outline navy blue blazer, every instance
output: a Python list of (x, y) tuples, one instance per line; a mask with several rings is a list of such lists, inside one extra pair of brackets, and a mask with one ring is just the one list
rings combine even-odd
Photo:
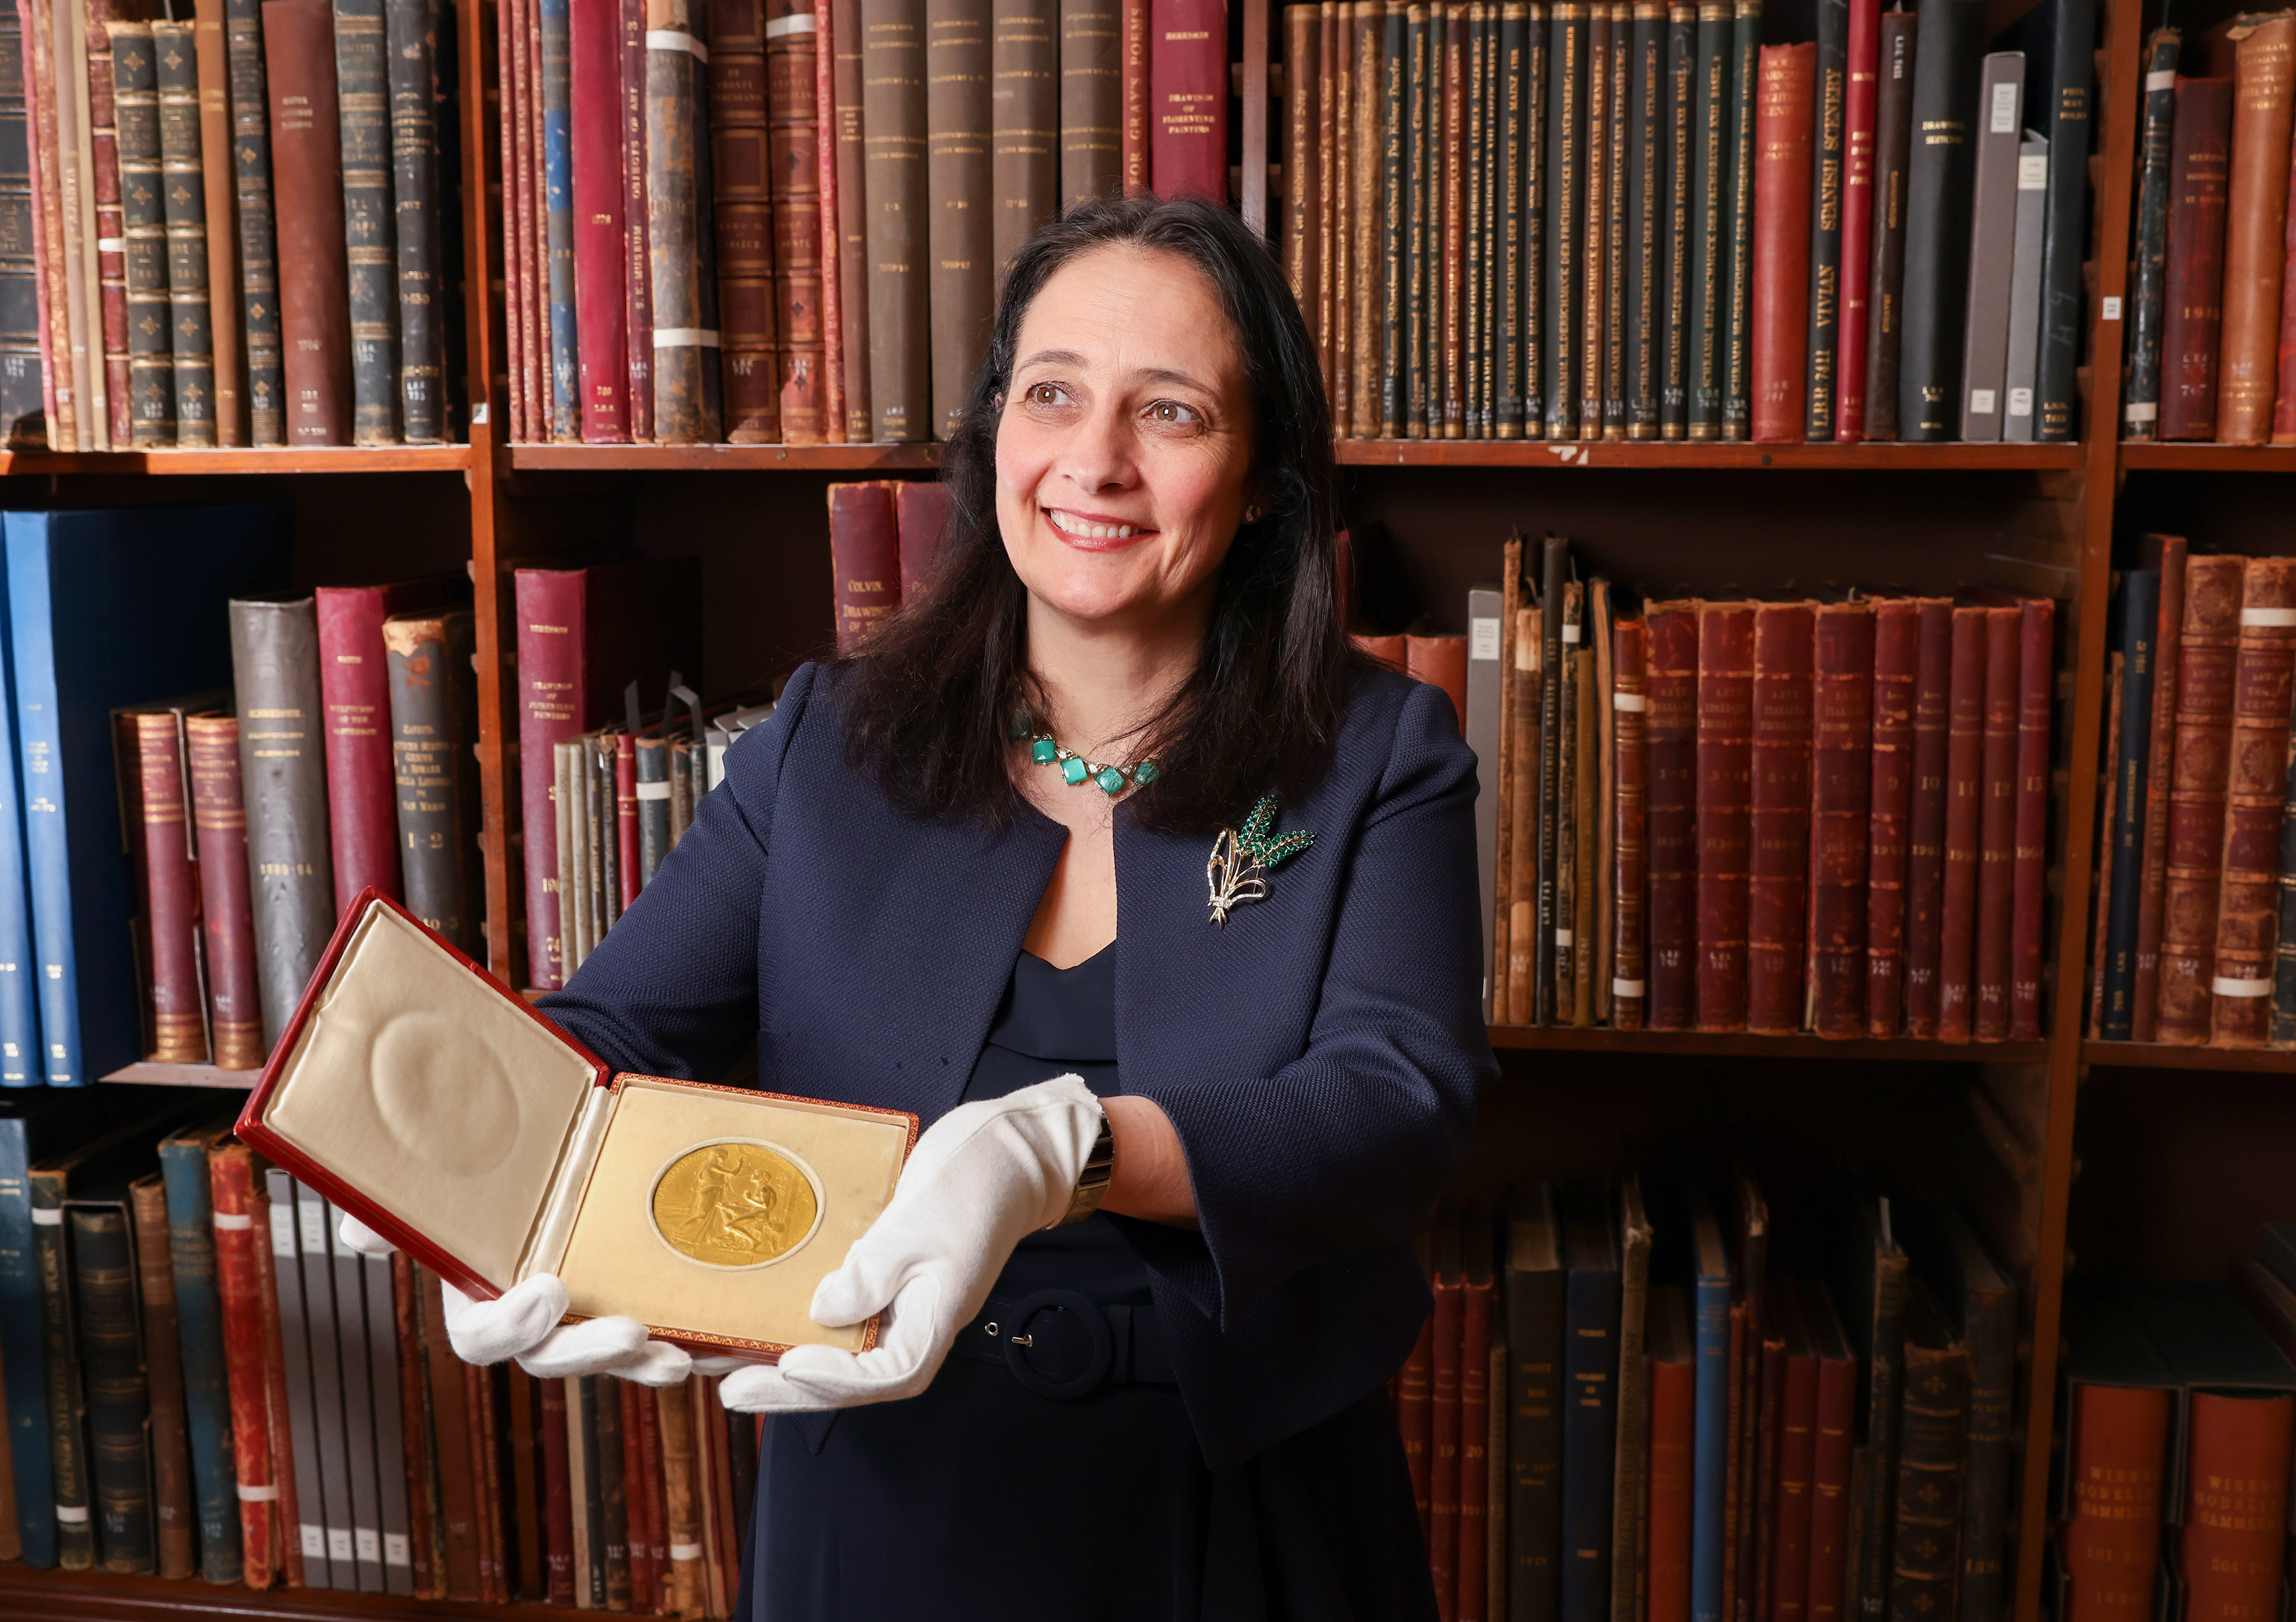
[[(1156, 1100), (1175, 1124), (1193, 1176), (1200, 1233), (1117, 1218), (1146, 1265), (1191, 1420), (1210, 1466), (1225, 1469), (1337, 1412), (1382, 1384), (1407, 1356), (1430, 1300), (1410, 1241), (1467, 1145), (1479, 1090), (1496, 1071), (1480, 1009), (1480, 924), (1472, 821), (1476, 766), (1439, 690), (1384, 671), (1358, 678), (1332, 767), (1312, 794), (1281, 807), (1276, 831), (1313, 830), (1316, 842), (1274, 871), (1267, 899), (1236, 907), (1223, 930), (1209, 922), (1206, 835), (1150, 833), (1116, 807), (1118, 1068), (1125, 1091)], [(725, 776), (652, 882), (545, 1012), (619, 1069), (703, 1080), (724, 1075), (755, 1038), (759, 1086), (789, 1094), (914, 1110), (927, 1126), (960, 1100), (1067, 835), (1030, 807), (1006, 828), (906, 816), (847, 761), (832, 671), (808, 665), (792, 677), (772, 719), (733, 746)]]

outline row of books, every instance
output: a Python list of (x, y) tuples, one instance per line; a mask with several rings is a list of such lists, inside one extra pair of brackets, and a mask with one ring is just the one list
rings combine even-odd
[(729, 1618), (757, 1470), (757, 1421), (723, 1410), (707, 1378), (654, 1391), (606, 1376), (537, 1380), (512, 1365), (476, 1368), (455, 1358), (444, 1330), (439, 1279), (404, 1256), (365, 1257), (341, 1246), (329, 1203), (234, 1140), (229, 1126), (156, 1090), (107, 1097), (105, 1111), (87, 1094), (47, 1094), (0, 1106), (0, 1556), (30, 1565), (475, 1602), (529, 1601), (695, 1618)]
[(2285, 65), (2296, 46), (2296, 11), (2239, 14), (2206, 31), (2186, 54), (2180, 28), (2161, 27), (2145, 42), (2123, 433), (2133, 440), (2208, 440), (2234, 445), (2296, 444), (2296, 311), (2284, 233), (2296, 87)]
[(2112, 1622), (2159, 1616), (2194, 1622), (2284, 1618), (2292, 1469), (2296, 1462), (2296, 1222), (2265, 1223), (2258, 1258), (2235, 1261), (2228, 1282), (2120, 1279), (2069, 1281), (2064, 1313), (2066, 1347), (2059, 1419), (2065, 1442), (2058, 1491), (2056, 1615), (2062, 1622)]
[(1507, 542), (1501, 586), (1470, 594), (1464, 724), (1483, 765), (1478, 816), (1490, 940), (1489, 1016), (1496, 1022), (1993, 1041), (2040, 1039), (2055, 634), (2053, 602), (1982, 590), (1948, 598), (1853, 596), (1841, 602), (1648, 602), (1637, 611), (1611, 581), (1578, 577), (1567, 540), (1549, 536), (1538, 546), (1535, 578), (1524, 541)]
[(1496, 1243), (1488, 1210), (1439, 1209), (1432, 1239), (1435, 1311), (1395, 1383), (1396, 1407), (1445, 1622), (1686, 1622), (1702, 1616), (1750, 1622), (1839, 1622), (1856, 1616), (1993, 1622), (2005, 1616), (2018, 1291), (1966, 1219), (1945, 1204), (1901, 1210), (1831, 1181), (1795, 1191), (1775, 1223), (1763, 1185), (1740, 1172), (1718, 1203), (1697, 1177), (1656, 1184), (1649, 1205), (1635, 1174), (1610, 1188), (1534, 1184), (1516, 1189)]
[(2137, 567), (2121, 573), (2108, 663), (2108, 703), (2088, 1028), (2105, 1039), (2245, 1047), (2296, 1045), (2296, 888), (2283, 875), (2296, 872), (2296, 830), (2284, 817), (2296, 796), (2291, 779), (2292, 679), (2296, 677), (2296, 560), (2192, 553), (2184, 537), (2149, 534), (2142, 539)]
[(517, 439), (806, 444), (946, 438), (987, 348), (997, 273), (1038, 225), (1071, 203), (1118, 192), (1228, 196), (1229, 24), (1226, 0), (528, 0), (498, 7), (511, 430)]
[(148, 0), (26, 0), (0, 16), (0, 414), (11, 446), (84, 451), (181, 446), (436, 443), (455, 434), (461, 332), (454, 10), (429, 0), (201, 0), (181, 19)]
[(1978, 0), (1931, 0), (1884, 12), (1879, 0), (1819, 0), (1813, 42), (1767, 45), (1759, 0), (1725, 4), (1330, 0), (1285, 7), (1283, 253), (1320, 352), (1339, 433), (1357, 437), (1803, 441), (2072, 440), (2076, 438), (2095, 8), (2091, 0), (2047, 0), (1986, 54), (1987, 10)]

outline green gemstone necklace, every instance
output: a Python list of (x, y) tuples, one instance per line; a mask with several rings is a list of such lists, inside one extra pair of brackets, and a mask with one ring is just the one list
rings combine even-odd
[(1023, 717), (1013, 723), (1013, 737), (1029, 741), (1032, 762), (1058, 767), (1069, 786), (1080, 786), (1089, 781), (1112, 798), (1131, 786), (1145, 787), (1158, 780), (1161, 770), (1152, 758), (1145, 758), (1128, 767), (1090, 761), (1057, 742), (1051, 733), (1035, 732), (1030, 722)]

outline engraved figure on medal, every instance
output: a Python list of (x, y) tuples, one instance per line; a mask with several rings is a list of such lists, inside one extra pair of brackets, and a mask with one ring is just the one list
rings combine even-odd
[(673, 1158), (656, 1176), (649, 1200), (651, 1219), (657, 1236), (672, 1250), (692, 1260), (717, 1267), (739, 1270), (769, 1265), (793, 1254), (808, 1242), (819, 1225), (822, 1200), (818, 1181), (811, 1168), (785, 1149), (757, 1140), (722, 1139), (695, 1146)]

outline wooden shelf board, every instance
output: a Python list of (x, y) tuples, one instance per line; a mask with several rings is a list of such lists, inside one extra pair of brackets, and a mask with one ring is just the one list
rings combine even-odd
[(2136, 470), (2280, 472), (2296, 471), (2296, 446), (2244, 446), (2203, 443), (2125, 441), (2119, 446), (2119, 461), (2123, 469)]
[(201, 1580), (32, 1569), (11, 1561), (0, 1564), (0, 1613), (17, 1622), (177, 1622), (177, 1618), (201, 1618), (208, 1622), (340, 1622), (346, 1618), (373, 1622), (454, 1618), (498, 1618), (503, 1622), (537, 1622), (567, 1615), (563, 1610), (536, 1603), (483, 1605), (472, 1602), (432, 1601), (311, 1588), (254, 1590), (237, 1585), (210, 1585)]
[(2296, 1075), (2296, 1051), (2283, 1049), (2241, 1049), (2165, 1044), (2091, 1040), (2081, 1044), (2080, 1060), (2090, 1066), (2177, 1070), (2205, 1070)]
[(464, 445), (440, 446), (253, 449), (250, 448), (168, 450), (84, 453), (0, 452), (0, 475), (212, 475), (272, 473), (455, 472), (467, 467), (469, 451)]
[(2046, 1061), (2049, 1045), (2042, 1041), (1956, 1044), (1915, 1039), (1826, 1039), (1808, 1033), (1767, 1035), (1737, 1032), (1666, 1031), (1623, 1031), (1607, 1028), (1494, 1025), (1488, 1027), (1492, 1046), (1501, 1049), (1726, 1057), (1943, 1062), (2041, 1063)]
[(2075, 470), (2080, 465), (2083, 447), (2077, 444), (1755, 444), (1742, 442), (1587, 442), (1352, 439), (1334, 441), (1338, 462), (1347, 466), (1677, 469), (1956, 470)]
[(691, 471), (701, 470), (881, 471), (937, 469), (942, 446), (928, 442), (804, 446), (767, 445), (708, 445), (688, 446), (633, 445), (515, 444), (506, 447), (510, 466), (515, 471)]
[(101, 1077), (102, 1082), (184, 1086), (244, 1089), (252, 1087), (262, 1073), (259, 1069), (238, 1070), (223, 1069), (211, 1065), (138, 1061)]

